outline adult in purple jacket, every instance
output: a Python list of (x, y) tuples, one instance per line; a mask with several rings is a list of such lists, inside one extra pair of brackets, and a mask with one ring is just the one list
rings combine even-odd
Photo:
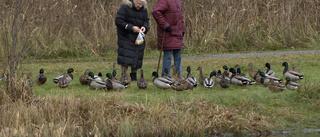
[(185, 26), (183, 16), (182, 6), (180, 0), (158, 0), (154, 8), (152, 13), (157, 23), (157, 31), (158, 39), (157, 46), (158, 44), (158, 49), (161, 50), (161, 47), (163, 39), (164, 34), (165, 32), (165, 38), (163, 46), (164, 56), (163, 55), (163, 60), (162, 75), (164, 74), (164, 70), (166, 67), (169, 71), (168, 75), (170, 75), (171, 57), (172, 52), (173, 54), (174, 60), (174, 64), (177, 70), (180, 69), (181, 76), (183, 73), (182, 74), (181, 59), (181, 49), (184, 49), (184, 45), (183, 38), (185, 31)]
[(122, 0), (123, 3), (116, 14), (115, 23), (117, 27), (118, 45), (118, 54), (117, 61), (120, 66), (121, 64), (121, 69), (127, 69), (129, 65), (131, 68), (130, 76), (132, 81), (136, 81), (136, 71), (142, 67), (144, 51), (145, 47), (145, 42), (140, 45), (136, 45), (135, 42), (136, 39), (140, 30), (146, 34), (147, 34), (149, 27), (149, 21), (146, 4), (146, 0)]

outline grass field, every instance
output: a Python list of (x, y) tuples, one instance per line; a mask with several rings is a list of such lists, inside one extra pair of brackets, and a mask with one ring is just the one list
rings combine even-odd
[[(48, 79), (47, 84), (40, 86), (34, 86), (33, 91), (40, 102), (29, 105), (19, 102), (0, 106), (1, 114), (2, 135), (22, 135), (26, 132), (30, 135), (93, 135), (116, 136), (166, 136), (170, 135), (181, 136), (193, 136), (220, 135), (224, 133), (246, 133), (250, 132), (261, 133), (269, 133), (274, 130), (288, 130), (319, 129), (320, 91), (319, 65), (320, 53), (311, 54), (268, 56), (256, 58), (210, 59), (194, 61), (183, 61), (183, 69), (191, 65), (193, 75), (198, 79), (199, 73), (195, 68), (202, 66), (205, 77), (213, 70), (218, 70), (224, 65), (232, 66), (239, 64), (244, 72), (248, 75), (248, 63), (252, 62), (255, 69), (265, 70), (264, 63), (269, 62), (277, 77), (283, 78), (282, 71), (283, 71), (282, 62), (286, 61), (290, 64), (295, 63), (300, 72), (307, 77), (299, 82), (303, 85), (296, 91), (286, 90), (279, 93), (273, 93), (266, 87), (258, 84), (244, 87), (232, 86), (227, 89), (223, 89), (217, 84), (211, 89), (204, 89), (201, 85), (191, 91), (176, 92), (172, 89), (162, 90), (155, 87), (152, 83), (151, 73), (156, 70), (157, 61), (145, 61), (143, 67), (148, 84), (148, 88), (144, 91), (137, 88), (136, 82), (132, 82), (131, 86), (123, 91), (106, 91), (99, 90), (94, 93), (92, 89), (79, 83), (79, 78), (87, 68), (96, 73), (101, 72), (105, 74), (112, 71), (112, 59), (101, 60), (81, 59), (74, 61), (70, 59), (61, 62), (45, 61), (37, 61), (24, 64), (24, 73), (33, 73), (33, 80), (37, 76), (40, 68), (44, 68)], [(51, 80), (64, 72), (70, 67), (75, 69), (74, 79), (66, 89), (61, 89)], [(116, 70), (120, 71), (120, 66), (117, 66)]]

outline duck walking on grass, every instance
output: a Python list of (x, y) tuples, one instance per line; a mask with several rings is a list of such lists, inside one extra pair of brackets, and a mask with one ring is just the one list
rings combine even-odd
[(305, 78), (305, 76), (298, 72), (292, 70), (288, 70), (288, 64), (287, 62), (283, 62), (282, 66), (284, 66), (284, 68), (283, 73), (284, 77), (288, 77), (293, 81), (299, 80)]
[(199, 70), (199, 84), (203, 85), (204, 83), (204, 81), (206, 77), (203, 76), (202, 68), (200, 67), (199, 66), (197, 70)]
[[(73, 68), (69, 68), (67, 71), (67, 74), (66, 79), (67, 79), (69, 83), (73, 80), (73, 76), (72, 73), (76, 73), (74, 69)], [(60, 81), (58, 80), (62, 78), (64, 74), (63, 74), (59, 76), (54, 79), (53, 78), (54, 83), (58, 83)]]
[(40, 69), (39, 74), (36, 79), (36, 82), (39, 86), (45, 84), (47, 80), (47, 78), (44, 74), (47, 72), (43, 69)]
[(141, 72), (139, 80), (137, 82), (137, 87), (140, 89), (146, 89), (148, 85), (147, 81), (144, 79), (144, 75), (143, 70), (142, 68), (140, 71), (140, 74)]

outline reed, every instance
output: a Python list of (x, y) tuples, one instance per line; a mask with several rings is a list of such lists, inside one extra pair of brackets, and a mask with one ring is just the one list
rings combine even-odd
[[(307, 48), (319, 46), (319, 12), (320, 2), (316, 0), (304, 1), (297, 0), (287, 1), (281, 1), (271, 0), (265, 1), (253, 0), (233, 1), (211, 0), (213, 1), (193, 0), (182, 1), (184, 9), (184, 18), (186, 26), (185, 44), (187, 52), (226, 52), (256, 50), (273, 50), (297, 48)], [(120, 0), (96, 0), (92, 1), (72, 0), (64, 1), (36, 0), (30, 0), (32, 8), (36, 13), (29, 24), (31, 26), (36, 26), (31, 33), (31, 39), (32, 49), (27, 54), (32, 57), (41, 58), (47, 57), (52, 58), (62, 57), (105, 56), (116, 51), (117, 45), (117, 41), (116, 28), (114, 23), (115, 15), (121, 4)], [(148, 9), (150, 21), (150, 31), (146, 36), (147, 50), (151, 50), (156, 49), (157, 38), (156, 33), (156, 23), (151, 14), (156, 1), (148, 1)], [(13, 2), (9, 0), (0, 1), (0, 17), (5, 20), (0, 21), (0, 31), (2, 35), (5, 32), (6, 20), (12, 16), (11, 12), (15, 7)], [(1, 53), (5, 52), (0, 50)]]

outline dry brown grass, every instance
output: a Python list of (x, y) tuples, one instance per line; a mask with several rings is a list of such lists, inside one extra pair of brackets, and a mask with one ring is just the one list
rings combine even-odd
[[(274, 49), (293, 48), (298, 46), (315, 46), (319, 40), (318, 32), (319, 28), (319, 14), (320, 2), (316, 0), (302, 1), (298, 0), (284, 1), (269, 0), (265, 1), (254, 0), (234, 1), (210, 0), (212, 1), (194, 0), (182, 1), (184, 9), (184, 16), (186, 27), (186, 32), (185, 41), (187, 48), (193, 51), (206, 52), (225, 52), (237, 50), (245, 51), (252, 49)], [(117, 46), (116, 39), (116, 28), (114, 22), (115, 15), (121, 4), (121, 0), (95, 0), (91, 1), (75, 0), (62, 1), (39, 0), (30, 0), (34, 9), (36, 14), (30, 25), (36, 26), (32, 32), (32, 37), (31, 41), (33, 48), (29, 54), (35, 56), (67, 56), (98, 55), (104, 55), (107, 50), (115, 51)], [(156, 1), (148, 1), (148, 9), (150, 20), (150, 33), (146, 35), (147, 43), (147, 49), (156, 49), (156, 23), (151, 14)], [(5, 20), (0, 21), (0, 30), (3, 34), (6, 19), (11, 17), (10, 11), (14, 8), (12, 0), (5, 0), (0, 2), (0, 18)]]
[(122, 102), (118, 96), (97, 98), (90, 98), (60, 97), (47, 96), (42, 99), (37, 99), (27, 104), (20, 101), (12, 103), (7, 103), (0, 106), (0, 114), (1, 112), (0, 123), (1, 128), (0, 135), (3, 136), (76, 136), (99, 135), (106, 136), (166, 136), (170, 135), (183, 136), (192, 136), (217, 135), (228, 132), (237, 133), (243, 133), (243, 131), (260, 132), (266, 132), (274, 127), (261, 115), (251, 110), (240, 110), (236, 108), (227, 108), (203, 101), (179, 102), (162, 102), (147, 105), (140, 103), (131, 104), (127, 102)]

